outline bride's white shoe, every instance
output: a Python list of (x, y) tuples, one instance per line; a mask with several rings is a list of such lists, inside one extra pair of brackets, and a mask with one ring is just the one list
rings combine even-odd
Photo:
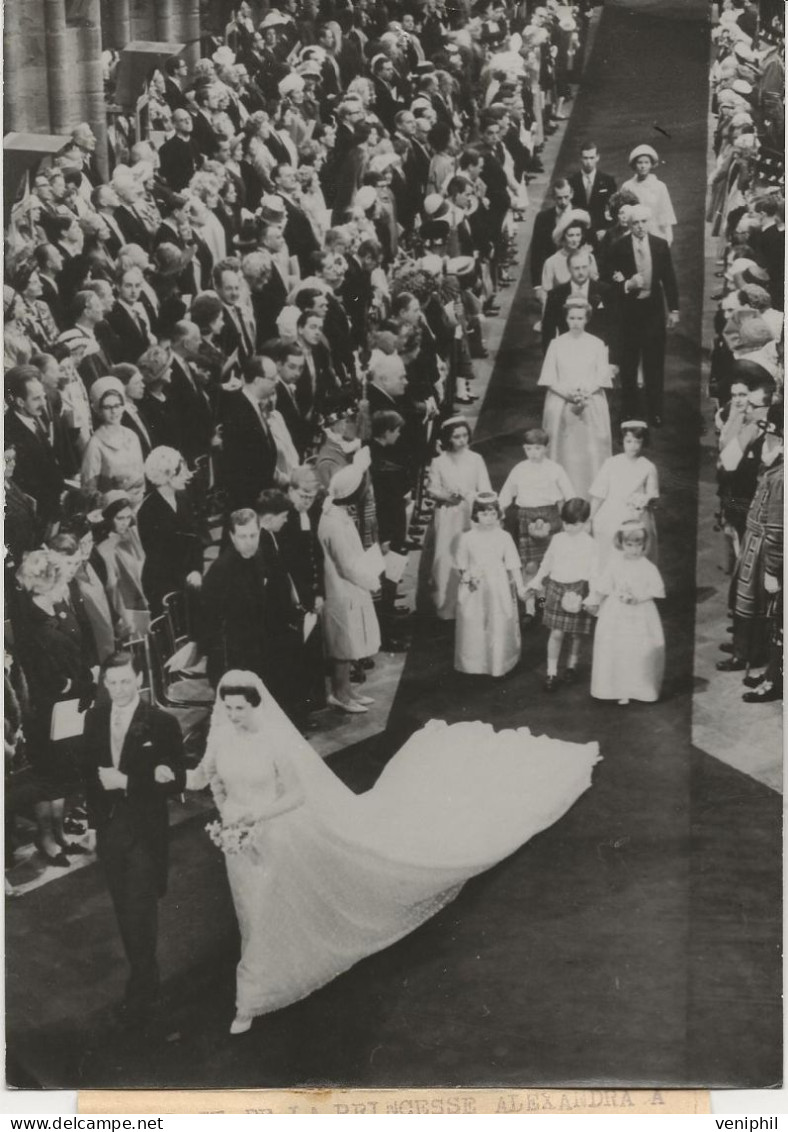
[(248, 1032), (253, 1024), (253, 1017), (242, 1014), (237, 1014), (231, 1025), (230, 1030), (230, 1035), (236, 1035)]

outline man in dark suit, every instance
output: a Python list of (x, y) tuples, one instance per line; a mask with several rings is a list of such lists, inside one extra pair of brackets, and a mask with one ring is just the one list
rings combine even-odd
[(581, 146), (580, 157), (581, 169), (570, 177), (569, 181), (572, 191), (572, 206), (588, 212), (591, 217), (591, 226), (596, 241), (602, 238), (606, 230), (611, 227), (613, 221), (607, 212), (607, 206), (610, 198), (616, 190), (616, 182), (614, 177), (599, 170), (599, 152), (595, 143), (587, 142)]
[(295, 588), (288, 571), (287, 563), (280, 544), (281, 533), (292, 509), (290, 501), (282, 491), (273, 489), (261, 493), (255, 505), (260, 524), (260, 543), (258, 553), (265, 574), (265, 608), (263, 618), (264, 642), (264, 683), (281, 707), (296, 724), (302, 723), (306, 714), (306, 698), (302, 670), (303, 649), (302, 616)]
[(347, 257), (347, 270), (339, 293), (353, 328), (355, 344), (357, 348), (366, 348), (367, 334), (367, 318), (373, 297), (371, 274), (380, 264), (382, 257), (382, 247), (375, 239), (365, 239), (360, 243), (356, 253)]
[(209, 83), (195, 89), (195, 99), (197, 110), (193, 120), (193, 142), (202, 158), (211, 158), (216, 149), (218, 139), (217, 134), (213, 126), (212, 114), (218, 107), (218, 103), (216, 93)]
[[(321, 512), (318, 497), (320, 485), (313, 467), (302, 466), (292, 470), (287, 494), (292, 506), (278, 539), (284, 565), (294, 586), (302, 616), (319, 613), (324, 601), (324, 570), (323, 551), (316, 533)], [(303, 644), (300, 678), (304, 692), (307, 711), (323, 708), (326, 702), (324, 654), (321, 629), (317, 622)]]
[(393, 84), (396, 76), (393, 62), (386, 56), (381, 54), (375, 57), (372, 62), (372, 83), (375, 95), (375, 111), (383, 124), (390, 133), (394, 131), (396, 124), (396, 115), (406, 107)]
[(117, 652), (104, 663), (103, 681), (111, 703), (91, 708), (85, 719), (83, 758), (90, 823), (96, 830), (96, 850), (106, 876), (130, 970), (123, 1009), (124, 1016), (132, 1025), (148, 1021), (159, 995), (159, 975), (156, 954), (159, 898), (165, 894), (168, 868), (168, 798), (183, 791), (187, 779), (180, 726), (170, 714), (140, 701), (141, 676), (135, 671), (131, 653)]
[(228, 509), (232, 511), (245, 507), (254, 507), (259, 494), (275, 485), (277, 456), (276, 444), (267, 419), (274, 407), (276, 395), (276, 366), (270, 358), (254, 357), (243, 370), (244, 388), (224, 396), (221, 412), (222, 440), (220, 483), (227, 495)]
[(212, 686), (216, 687), (223, 674), (231, 669), (249, 670), (264, 678), (264, 629), (265, 577), (264, 566), (259, 556), (260, 528), (256, 512), (248, 507), (231, 512), (228, 525), (229, 543), (206, 572), (201, 589), (201, 642), (207, 657), (207, 675)]
[(59, 519), (61, 514), (61, 498), (64, 487), (64, 475), (56, 457), (51, 428), (46, 425), (46, 393), (37, 369), (32, 366), (16, 366), (7, 371), (5, 377), (6, 397), (9, 409), (5, 419), (5, 441), (7, 446), (13, 445), (16, 452), (16, 466), (14, 476), (17, 486), (36, 501), (38, 523), (46, 534)]
[(537, 293), (541, 294), (541, 282), (544, 263), (556, 250), (551, 236), (561, 216), (572, 207), (573, 197), (571, 185), (567, 179), (558, 179), (553, 186), (553, 207), (540, 212), (535, 216), (531, 244), (531, 274), (532, 286)]
[(214, 433), (214, 405), (208, 391), (207, 382), (199, 363), (201, 338), (199, 328), (187, 319), (175, 324), (171, 337), (172, 355), (168, 394), (178, 425), (180, 442), (179, 450), (192, 469), (196, 460), (209, 454)]
[(274, 187), (284, 203), (286, 214), (284, 237), (291, 255), (297, 256), (303, 278), (309, 274), (312, 254), (321, 248), (311, 223), (306, 214), (298, 203), (295, 195), (299, 189), (295, 170), (291, 164), (280, 163), (273, 168), (271, 176)]
[(547, 299), (542, 320), (542, 343), (544, 352), (553, 338), (567, 331), (565, 304), (569, 297), (583, 297), (590, 305), (589, 321), (586, 328), (589, 333), (604, 340), (611, 349), (611, 362), (615, 361), (608, 307), (609, 289), (607, 285), (590, 279), (590, 252), (588, 248), (581, 248), (570, 253), (567, 262), (571, 278), (568, 283), (558, 285), (548, 292)]
[(785, 265), (785, 235), (784, 226), (779, 223), (780, 210), (784, 210), (782, 199), (772, 194), (757, 201), (754, 207), (755, 214), (761, 218), (761, 227), (753, 236), (753, 244), (759, 261), (769, 274), (768, 288), (774, 310), (784, 310)]
[(652, 211), (643, 205), (632, 206), (629, 217), (630, 233), (615, 243), (611, 249), (608, 267), (618, 294), (619, 359), (623, 398), (622, 410), (625, 417), (633, 417), (639, 414), (637, 379), (639, 364), (642, 360), (648, 418), (652, 425), (659, 427), (662, 423), (666, 326), (671, 329), (678, 325), (678, 289), (669, 246), (665, 240), (649, 235), (647, 229)]
[(165, 85), (164, 98), (174, 115), (179, 110), (187, 110), (189, 105), (183, 88), (188, 78), (188, 66), (186, 60), (181, 56), (174, 56), (164, 61), (164, 67)]
[(194, 127), (192, 117), (186, 109), (176, 109), (173, 116), (174, 135), (162, 144), (159, 150), (161, 176), (174, 191), (179, 192), (187, 186), (200, 164), (200, 155), (192, 136)]
[(298, 343), (287, 343), (276, 340), (265, 347), (265, 355), (275, 362), (277, 372), (276, 387), (276, 409), (283, 419), (301, 461), (314, 440), (316, 426), (313, 419), (314, 411), (314, 400), (305, 378), (305, 357)]
[(106, 320), (118, 343), (119, 361), (134, 364), (155, 340), (152, 333), (147, 313), (140, 300), (144, 279), (141, 271), (135, 267), (130, 267), (123, 272), (118, 285), (118, 297)]
[(242, 293), (242, 275), (236, 268), (237, 260), (225, 259), (215, 266), (213, 274), (214, 286), (224, 306), (224, 320), (217, 339), (217, 345), (228, 360), (235, 353), (241, 368), (255, 355), (256, 329), (246, 311), (240, 304)]

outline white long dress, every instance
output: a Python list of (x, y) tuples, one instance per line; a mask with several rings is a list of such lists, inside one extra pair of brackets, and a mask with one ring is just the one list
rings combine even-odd
[(241, 932), (242, 955), (237, 971), (237, 1012), (257, 1016), (302, 999), (365, 957), (405, 936), (454, 898), (466, 880), (492, 866), (559, 819), (591, 784), (592, 767), (599, 759), (597, 743), (577, 744), (531, 735), (527, 728), (496, 733), (489, 724), (432, 721), (413, 735), (385, 768), (373, 789), (358, 797), (329, 770), (264, 690), (256, 733), (239, 732), (226, 721), (218, 704), (205, 757), (188, 782), (191, 789), (210, 784), (223, 821), (254, 820), (274, 803), (285, 768), (300, 781), (306, 800), (297, 808), (267, 821), (259, 862), (242, 853), (226, 856), (229, 882)]
[[(605, 389), (611, 386), (607, 347), (602, 340), (585, 332), (577, 337), (567, 332), (552, 340), (546, 354), (538, 384), (547, 387), (543, 413), (543, 427), (549, 437), (548, 456), (564, 468), (578, 496), (588, 498), (590, 486), (605, 460), (613, 453), (609, 411)], [(564, 397), (579, 389), (592, 392), (581, 413), (577, 414)]]
[(665, 239), (670, 246), (673, 240), (673, 227), (678, 222), (672, 204), (667, 186), (651, 172), (641, 181), (635, 176), (622, 184), (621, 189), (631, 190), (638, 198), (641, 204), (651, 209), (652, 215), (647, 228), (650, 234)]
[(471, 507), (475, 495), (491, 490), (489, 475), (482, 456), (466, 448), (457, 458), (444, 452), (432, 461), (429, 473), (429, 491), (437, 496), (445, 496), (453, 493), (462, 495), (462, 502), (450, 506), (436, 505), (434, 512), (434, 554), (431, 576), (431, 596), (438, 617), (447, 620), (455, 618), (459, 577), (454, 564), (460, 535), (471, 528)]
[(659, 495), (658, 476), (656, 466), (642, 455), (631, 460), (625, 453), (620, 453), (606, 460), (590, 487), (590, 495), (603, 501), (592, 521), (592, 534), (598, 545), (598, 561), (600, 570), (606, 564), (614, 549), (613, 538), (623, 522), (634, 518), (643, 522), (648, 534), (647, 558), (657, 564), (657, 533), (653, 513), (643, 505), (645, 501), (657, 499)]
[(454, 666), (459, 672), (502, 676), (512, 670), (521, 657), (521, 637), (516, 599), (512, 589), (510, 574), (521, 575), (521, 564), (518, 550), (510, 534), (502, 529), (483, 530), (471, 529), (460, 536), (455, 564), (459, 571), (466, 571), (478, 581), (475, 589), (460, 584), (456, 615)]
[[(592, 671), (590, 690), (592, 697), (599, 699), (630, 699), (654, 703), (659, 697), (664, 673), (665, 655), (664, 634), (659, 613), (653, 599), (665, 597), (664, 585), (656, 566), (644, 557), (628, 559), (619, 551), (615, 551), (593, 586), (596, 595), (603, 595), (594, 636)], [(623, 600), (628, 595), (635, 597), (637, 602), (630, 604)]]

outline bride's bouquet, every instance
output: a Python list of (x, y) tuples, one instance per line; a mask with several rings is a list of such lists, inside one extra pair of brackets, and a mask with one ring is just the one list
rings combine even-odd
[(217, 820), (206, 825), (206, 831), (213, 842), (226, 856), (246, 855), (255, 863), (261, 863), (263, 859), (263, 849), (266, 833), (266, 821), (249, 815), (231, 822)]

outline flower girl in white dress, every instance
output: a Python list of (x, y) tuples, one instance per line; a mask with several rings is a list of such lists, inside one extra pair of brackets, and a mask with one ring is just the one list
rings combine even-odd
[(597, 743), (576, 744), (531, 735), (527, 728), (496, 733), (489, 724), (430, 722), (414, 734), (388, 763), (371, 791), (357, 796), (337, 778), (286, 717), (255, 674), (232, 670), (220, 682), (205, 757), (187, 779), (189, 789), (211, 787), (221, 818), (207, 829), (226, 855), (228, 877), (241, 934), (241, 957), (237, 970), (236, 1016), (230, 1031), (236, 1035), (249, 1030), (255, 1017), (302, 999), (362, 959), (405, 936), (453, 899), (467, 879), (491, 867), (560, 818), (590, 785), (592, 768), (599, 758)]
[(625, 706), (631, 699), (653, 703), (659, 698), (664, 673), (665, 655), (664, 633), (655, 600), (665, 596), (664, 584), (656, 566), (646, 558), (648, 535), (645, 525), (639, 519), (623, 522), (614, 539), (615, 550), (594, 583), (585, 604), (587, 608), (599, 610), (594, 642), (590, 695), (598, 699), (614, 699)]

